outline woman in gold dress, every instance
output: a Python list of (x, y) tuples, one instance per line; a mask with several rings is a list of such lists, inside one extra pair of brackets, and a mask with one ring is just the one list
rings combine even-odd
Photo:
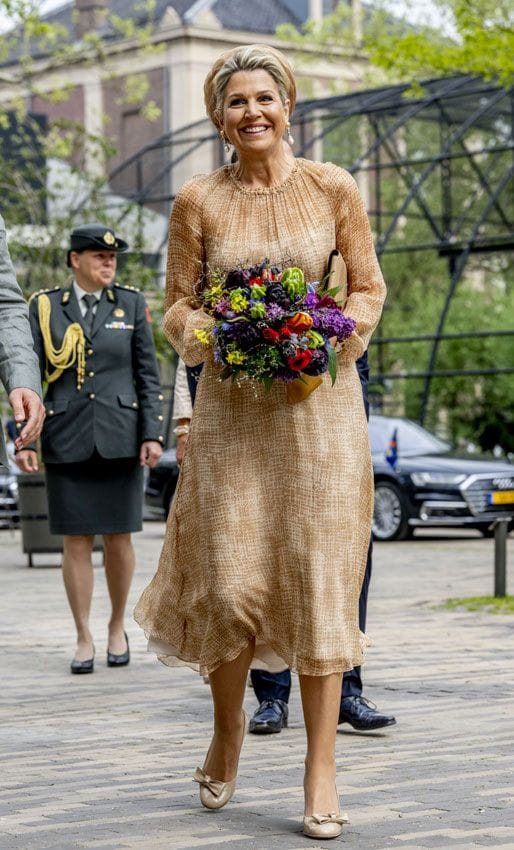
[[(232, 50), (218, 58), (205, 81), (206, 110), (225, 141), (237, 150), (238, 162), (188, 181), (177, 194), (170, 221), (165, 328), (169, 340), (190, 367), (206, 360), (199, 383), (187, 449), (157, 573), (138, 603), (135, 616), (149, 637), (149, 646), (165, 664), (186, 664), (208, 675), (214, 704), (214, 736), (203, 767), (195, 772), (203, 805), (218, 809), (232, 797), (245, 727), (242, 703), (250, 664), (275, 671), (288, 667), (298, 672), (307, 737), (304, 832), (312, 837), (329, 838), (339, 835), (345, 818), (340, 813), (336, 784), (335, 742), (343, 672), (362, 662), (363, 637), (358, 628), (358, 601), (369, 541), (372, 510), (372, 468), (361, 388), (355, 365), (380, 317), (385, 291), (364, 205), (352, 176), (338, 166), (288, 157), (283, 144), (297, 93), (292, 71), (283, 54), (259, 44)], [(225, 270), (270, 260), (273, 265), (301, 267), (308, 281), (322, 280), (329, 252), (338, 247), (348, 267), (348, 299), (345, 311), (358, 325), (338, 356), (338, 377), (334, 388), (326, 374), (320, 387), (298, 405), (286, 404), (286, 386), (277, 381), (269, 394), (248, 384), (217, 381), (219, 369), (195, 334), (212, 322), (195, 297), (195, 286), (208, 269)]]

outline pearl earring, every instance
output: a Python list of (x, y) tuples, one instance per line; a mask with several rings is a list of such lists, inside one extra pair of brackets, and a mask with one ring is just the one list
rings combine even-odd
[(286, 127), (287, 133), (287, 141), (291, 147), (294, 143), (294, 139), (291, 132), (291, 126), (290, 121), (287, 121)]
[(221, 129), (220, 132), (220, 136), (224, 144), (224, 149), (227, 154), (230, 152), (230, 144), (226, 137), (223, 129)]

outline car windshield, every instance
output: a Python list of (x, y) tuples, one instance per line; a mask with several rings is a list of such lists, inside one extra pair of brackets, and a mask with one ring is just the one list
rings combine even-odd
[(400, 457), (412, 456), (426, 454), (442, 454), (451, 450), (450, 444), (440, 439), (422, 427), (409, 420), (375, 416), (370, 416), (369, 429), (371, 447), (373, 455), (385, 455), (394, 432), (397, 428), (397, 450)]

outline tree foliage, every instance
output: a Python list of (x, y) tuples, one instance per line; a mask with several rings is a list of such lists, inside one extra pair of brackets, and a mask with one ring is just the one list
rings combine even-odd
[(367, 33), (364, 44), (371, 62), (396, 80), (411, 80), (418, 81), (428, 77), (452, 75), (458, 73), (480, 76), (488, 80), (494, 80), (508, 88), (514, 81), (514, 5), (511, 0), (434, 0), (447, 24), (450, 35), (444, 35), (440, 31), (428, 26), (401, 31), (394, 27), (386, 27), (381, 32)]
[[(344, 67), (350, 54), (367, 56), (375, 70), (361, 77), (364, 85), (385, 81), (418, 84), (424, 79), (461, 73), (481, 76), (507, 86), (514, 81), (513, 0), (494, 2), (490, 0), (438, 0), (438, 7), (447, 24), (444, 34), (429, 26), (415, 26), (392, 17), (384, 5), (364, 14), (361, 41), (356, 38), (355, 26), (347, 5), (342, 3), (320, 23), (308, 22), (301, 32), (282, 27), (278, 33), (300, 49), (309, 46)], [(408, 121), (389, 144), (397, 147), (409, 163), (407, 168), (367, 173), (370, 181), (380, 180), (371, 192), (371, 205), (377, 191), (380, 198), (381, 220), (372, 214), (374, 229), (383, 233), (412, 185), (418, 184), (418, 191), (407, 207), (390, 244), (400, 247), (433, 242), (433, 235), (417, 201), (421, 201), (440, 221), (443, 213), (441, 189), (445, 179), (437, 164), (429, 177), (423, 177), (426, 160), (440, 152), (441, 130), (437, 121), (423, 120), (423, 112)], [(478, 443), (485, 451), (499, 445), (506, 451), (514, 452), (514, 388), (511, 374), (433, 378), (427, 423), (460, 444)], [(449, 260), (435, 250), (385, 253), (380, 259), (388, 287), (388, 297), (378, 337), (408, 337), (434, 334), (447, 295), (451, 274)], [(514, 259), (511, 252), (471, 255), (452, 301), (444, 329), (447, 334), (510, 330), (514, 313)], [(514, 364), (514, 339), (513, 335), (441, 340), (435, 370), (486, 370)], [(508, 149), (490, 158), (455, 156), (451, 165), (453, 216), (473, 219), (485, 201), (477, 174), (477, 163), (484, 170), (491, 185), (497, 184), (512, 163)], [(386, 118), (357, 116), (347, 118), (324, 138), (322, 158), (347, 167), (362, 155), (372, 134), (386, 128)], [(427, 368), (431, 341), (420, 339), (416, 342), (374, 344), (370, 350), (372, 373), (422, 372)], [(415, 378), (386, 382), (386, 387), (375, 387), (387, 412), (418, 418), (424, 380)], [(463, 140), (474, 151), (504, 143), (511, 130), (506, 121), (475, 126)], [(501, 198), (504, 214), (511, 222), (514, 218), (514, 196), (506, 189)], [(504, 223), (493, 212), (480, 233), (503, 232)], [(391, 157), (391, 147), (375, 154), (382, 165)], [(451, 153), (463, 153), (458, 146)]]
[[(103, 38), (96, 30), (85, 34), (80, 41), (72, 41), (64, 26), (42, 19), (39, 0), (0, 0), (0, 8), (11, 20), (13, 27), (0, 41), (0, 87), (4, 95), (0, 108), (0, 190), (3, 201), (3, 214), (11, 233), (10, 246), (20, 283), (27, 295), (40, 288), (64, 285), (70, 277), (64, 261), (70, 230), (84, 221), (101, 220), (116, 227), (117, 218), (123, 218), (123, 236), (133, 246), (129, 260), (120, 264), (120, 280), (150, 291), (150, 304), (156, 313), (155, 334), (159, 357), (169, 357), (170, 351), (160, 332), (161, 294), (157, 291), (155, 270), (145, 264), (140, 209), (118, 198), (115, 203), (107, 180), (105, 164), (116, 154), (116, 140), (109, 138), (109, 116), (99, 116), (100, 132), (91, 133), (81, 121), (69, 119), (59, 105), (65, 105), (75, 90), (66, 71), (71, 67), (96, 68), (103, 82), (113, 78), (119, 73)], [(133, 51), (140, 55), (156, 49), (152, 43), (152, 14), (156, 0), (141, 0), (140, 12), (146, 14), (147, 24), (136, 27), (134, 21), (107, 12), (106, 23), (114, 40), (131, 39)], [(146, 120), (153, 122), (160, 114), (152, 98), (147, 75), (136, 71), (124, 76), (119, 103), (138, 108)], [(29, 111), (35, 97), (52, 107), (45, 122)], [(53, 84), (49, 89), (49, 73)]]

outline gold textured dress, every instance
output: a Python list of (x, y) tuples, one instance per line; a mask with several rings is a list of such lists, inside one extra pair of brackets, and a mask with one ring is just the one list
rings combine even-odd
[[(319, 675), (348, 670), (362, 662), (363, 637), (358, 626), (358, 602), (369, 542), (373, 494), (371, 461), (361, 387), (354, 360), (364, 351), (381, 314), (385, 287), (376, 256), (365, 208), (353, 178), (340, 167), (298, 159), (286, 181), (270, 188), (250, 189), (239, 183), (232, 165), (186, 182), (176, 197), (170, 224), (165, 332), (188, 366), (206, 361), (199, 382), (187, 448), (157, 573), (139, 600), (134, 616), (149, 637), (149, 646), (166, 665), (186, 664), (206, 674), (236, 657), (253, 637), (257, 638), (253, 666), (275, 671), (288, 667), (306, 675)], [(346, 312), (357, 321), (357, 328), (339, 356), (337, 383), (332, 387), (329, 378), (305, 400), (295, 405), (286, 404), (286, 386), (277, 382), (268, 396), (261, 387), (216, 381), (219, 369), (193, 332), (212, 321), (196, 304), (193, 291), (202, 269), (247, 266), (269, 258), (272, 264), (301, 266), (309, 282), (322, 280), (329, 253), (336, 245), (348, 267), (348, 297)]]

